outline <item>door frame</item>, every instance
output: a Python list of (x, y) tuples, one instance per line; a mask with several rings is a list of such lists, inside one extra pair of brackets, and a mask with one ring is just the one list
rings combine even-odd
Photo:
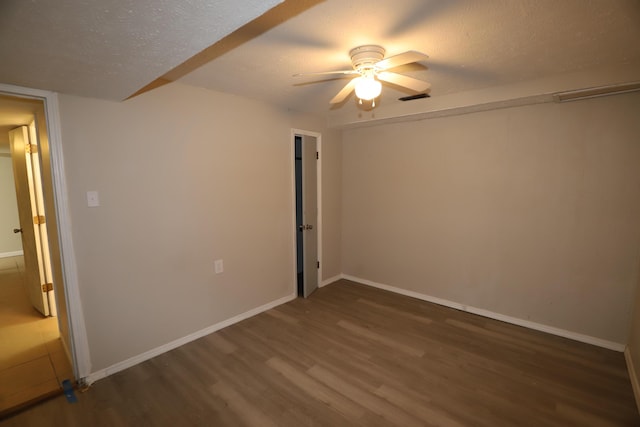
[(57, 93), (38, 89), (34, 89), (0, 83), (0, 94), (21, 98), (27, 98), (41, 100), (44, 105), (48, 137), (53, 195), (58, 229), (64, 293), (68, 312), (68, 324), (70, 344), (69, 352), (76, 380), (81, 381), (90, 374), (90, 364), (89, 349), (79, 290), (76, 264), (71, 231), (71, 224), (63, 155), (61, 130), (58, 97)]
[(319, 265), (317, 270), (318, 288), (320, 288), (322, 283), (322, 271), (323, 267), (322, 256), (322, 157), (322, 138), (321, 133), (294, 128), (292, 127), (290, 139), (290, 150), (289, 154), (291, 171), (291, 210), (292, 218), (291, 222), (292, 238), (292, 257), (293, 265), (292, 272), (293, 294), (297, 296), (297, 261), (296, 238), (296, 190), (295, 186), (296, 182), (295, 169), (295, 135), (304, 136), (316, 137), (316, 149), (318, 153), (318, 158), (316, 166), (317, 210), (317, 254)]

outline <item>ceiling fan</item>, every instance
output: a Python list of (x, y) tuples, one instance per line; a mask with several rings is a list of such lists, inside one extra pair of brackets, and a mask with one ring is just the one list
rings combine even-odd
[(375, 107), (375, 98), (381, 94), (381, 81), (404, 87), (416, 92), (424, 92), (430, 88), (430, 83), (400, 74), (388, 71), (387, 70), (403, 65), (428, 59), (428, 55), (415, 51), (409, 51), (384, 59), (385, 49), (377, 45), (364, 45), (354, 48), (349, 52), (354, 70), (348, 70), (295, 74), (294, 76), (341, 74), (358, 76), (348, 82), (329, 103), (333, 104), (339, 104), (345, 100), (354, 89), (361, 105), (363, 100), (372, 102), (372, 107)]

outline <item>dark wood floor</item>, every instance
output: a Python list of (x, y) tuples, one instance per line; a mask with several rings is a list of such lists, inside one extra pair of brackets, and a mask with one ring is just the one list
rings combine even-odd
[(298, 299), (95, 383), (86, 393), (78, 393), (79, 403), (69, 405), (63, 397), (52, 399), (0, 423), (9, 426), (245, 426), (538, 426), (640, 426), (640, 421), (622, 354), (530, 330), (345, 281), (318, 290), (309, 300)]

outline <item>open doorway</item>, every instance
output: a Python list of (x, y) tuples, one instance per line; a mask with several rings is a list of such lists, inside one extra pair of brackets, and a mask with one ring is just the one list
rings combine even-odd
[[(59, 290), (64, 296), (64, 284), (62, 280), (60, 252), (57, 240), (57, 225), (53, 202), (46, 117), (43, 100), (0, 94), (0, 173), (2, 177), (0, 195), (3, 208), (0, 212), (0, 339), (2, 346), (0, 357), (0, 382), (12, 381), (10, 386), (0, 389), (0, 414), (60, 392), (62, 380), (74, 378), (70, 353), (62, 337), (68, 334), (68, 326), (58, 317), (59, 307), (55, 293)], [(66, 321), (66, 304), (62, 303), (62, 313)]]
[(296, 237), (295, 242), (297, 295), (305, 298), (311, 295), (318, 287), (320, 275), (321, 261), (320, 241), (321, 237), (320, 180), (320, 157), (321, 137), (319, 133), (297, 130), (293, 130), (294, 169), (295, 175), (295, 222)]

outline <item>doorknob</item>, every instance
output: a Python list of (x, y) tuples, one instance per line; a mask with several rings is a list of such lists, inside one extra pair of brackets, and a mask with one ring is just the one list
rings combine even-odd
[(13, 231), (13, 233), (22, 233), (22, 228), (14, 228)]
[(306, 228), (307, 230), (311, 230), (313, 229), (313, 225), (308, 224), (307, 226), (306, 224)]
[(299, 225), (298, 228), (299, 231), (304, 231), (305, 227), (304, 225)]

